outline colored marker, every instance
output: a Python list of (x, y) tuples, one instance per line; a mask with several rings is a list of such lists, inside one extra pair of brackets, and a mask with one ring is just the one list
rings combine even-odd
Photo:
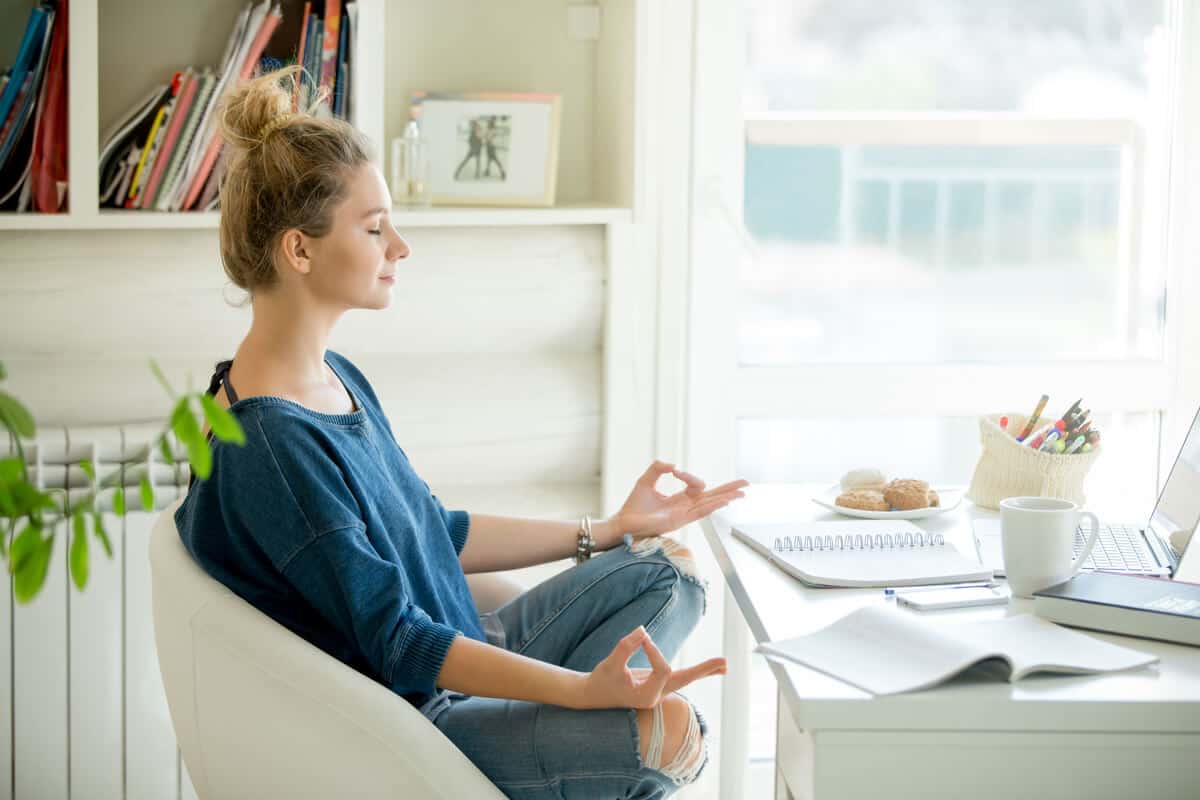
[(1086, 443), (1086, 436), (1081, 435), (1076, 437), (1064, 451), (1064, 455), (1068, 455), (1072, 454)]
[(1055, 442), (1059, 440), (1061, 435), (1058, 430), (1053, 430), (1048, 434), (1044, 443), (1039, 449), (1044, 452), (1048, 452), (1052, 450)]

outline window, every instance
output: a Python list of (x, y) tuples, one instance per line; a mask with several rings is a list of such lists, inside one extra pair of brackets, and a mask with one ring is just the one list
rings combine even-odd
[[(968, 483), (979, 451), (979, 414), (1031, 410), (1041, 393), (1051, 394), (1049, 413), (1060, 414), (1080, 395), (1091, 407), (1108, 449), (1088, 478), (1089, 496), (1119, 497), (1134, 515), (1146, 514), (1158, 488), (1165, 413), (1172, 398), (1166, 257), (1168, 179), (1180, 42), (1176, 4), (1127, 0), (895, 0), (742, 0), (743, 34), (729, 58), (697, 55), (698, 136), (693, 305), (693, 349), (719, 364), (728, 352), (735, 374), (693, 379), (694, 426), (730, 431), (731, 445), (714, 445), (736, 475), (757, 482), (833, 482), (850, 467), (873, 466), (941, 483)], [(754, 658), (748, 743), (755, 786), (773, 758), (774, 682), (758, 657)], [(729, 137), (712, 132), (720, 105), (741, 109), (741, 153), (726, 155)]]

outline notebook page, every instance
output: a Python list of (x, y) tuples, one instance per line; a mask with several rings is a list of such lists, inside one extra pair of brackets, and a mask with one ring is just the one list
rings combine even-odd
[(996, 654), (1006, 654), (1013, 666), (1011, 680), (1017, 680), (1032, 672), (1047, 671), (1077, 674), (1124, 670), (1156, 662), (1159, 658), (1151, 654), (1102, 641), (1029, 614), (1024, 614), (1002, 619), (968, 623), (954, 623), (946, 627), (950, 634), (975, 647)]
[[(858, 520), (743, 525), (734, 526), (733, 533), (797, 578), (813, 586), (871, 587), (914, 585), (991, 579), (991, 570), (962, 554), (952, 544), (895, 547), (876, 547), (848, 549), (847, 540), (862, 537), (913, 535), (929, 536), (920, 528), (905, 520)], [(774, 550), (775, 542), (789, 536), (793, 544), (808, 537), (842, 539), (833, 549)]]
[(913, 548), (898, 548), (870, 551), (846, 551), (784, 552), (775, 554), (775, 558), (786, 561), (802, 573), (802, 580), (810, 584), (824, 586), (867, 587), (918, 585), (991, 579), (992, 571), (961, 555), (952, 545), (945, 544), (940, 546)]
[(793, 660), (874, 694), (890, 694), (922, 688), (936, 684), (961, 671), (981, 658), (977, 643), (961, 641), (943, 634), (936, 628), (910, 614), (885, 606), (867, 606), (814, 633), (781, 641), (759, 645), (756, 650), (765, 655)]

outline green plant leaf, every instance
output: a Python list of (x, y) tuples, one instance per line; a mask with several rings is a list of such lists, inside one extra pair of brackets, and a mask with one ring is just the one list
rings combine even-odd
[(40, 491), (24, 480), (18, 480), (9, 484), (9, 488), (15, 508), (13, 512), (13, 516), (21, 516), (35, 512), (41, 509), (54, 510), (59, 508), (52, 496)]
[(113, 550), (109, 539), (108, 534), (103, 525), (103, 521), (102, 514), (97, 512), (93, 514), (93, 519), (96, 535), (102, 543), (109, 558), (113, 557)]
[(16, 398), (5, 392), (0, 392), (0, 419), (3, 419), (8, 427), (19, 436), (26, 438), (33, 438), (36, 433), (36, 427), (32, 415)]
[(114, 490), (113, 501), (113, 510), (116, 515), (121, 516), (125, 516), (125, 506), (124, 487), (119, 487)]
[(13, 457), (13, 458), (0, 459), (0, 481), (15, 481), (23, 479), (24, 473), (24, 465), (20, 458)]
[(69, 555), (69, 566), (71, 575), (77, 587), (81, 590), (85, 588), (89, 575), (88, 548), (88, 542), (86, 534), (86, 522), (82, 510), (76, 510), (73, 515), (74, 530)]
[(174, 465), (175, 461), (170, 449), (167, 437), (164, 433), (159, 439), (160, 453), (165, 464)]
[(224, 441), (229, 441), (239, 445), (245, 444), (244, 432), (234, 416), (228, 410), (221, 407), (211, 395), (201, 393), (200, 398), (206, 419), (215, 436)]
[(7, 374), (6, 370), (2, 361), (0, 361), (0, 380), (3, 380), (7, 378)]
[(211, 471), (211, 454), (208, 443), (202, 435), (200, 427), (189, 406), (188, 399), (186, 395), (177, 405), (172, 415), (172, 428), (178, 438), (187, 448), (192, 468), (200, 479), (207, 479)]
[(15, 509), (15, 503), (11, 493), (5, 482), (0, 481), (0, 517), (13, 517), (17, 516)]
[(15, 538), (10, 551), (9, 572), (14, 574), (31, 555), (38, 546), (41, 540), (39, 528), (32, 524), (27, 524)]
[(79, 466), (92, 481), (96, 481), (96, 475), (94, 466), (91, 461), (87, 459), (79, 460)]
[(170, 385), (154, 359), (150, 359), (150, 366), (153, 373), (172, 398), (176, 397), (176, 393)]
[(154, 491), (147, 477), (143, 477), (140, 483), (140, 487), (141, 501), (143, 510), (152, 511), (154, 508)]
[(34, 551), (17, 570), (14, 576), (14, 594), (18, 603), (28, 603), (37, 595), (44, 583), (53, 547), (54, 537), (39, 541)]

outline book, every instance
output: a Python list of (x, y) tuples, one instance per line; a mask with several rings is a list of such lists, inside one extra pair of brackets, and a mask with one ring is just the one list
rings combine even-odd
[(45, 27), (51, 14), (51, 9), (39, 6), (31, 9), (29, 19), (23, 34), (16, 59), (9, 75), (9, 79), (0, 93), (0, 122), (8, 118), (18, 91), (25, 83), (25, 76), (29, 71), (38, 48), (43, 44)]
[(162, 179), (177, 150), (178, 139), (198, 86), (197, 78), (192, 68), (188, 67), (182, 74), (181, 85), (178, 91), (177, 109), (173, 111), (170, 125), (166, 132), (164, 141), (158, 159), (154, 165), (149, 181), (138, 205), (142, 208), (151, 208), (157, 198)]
[(177, 197), (185, 164), (193, 146), (201, 117), (214, 88), (217, 83), (217, 78), (210, 68), (206, 68), (200, 78), (195, 97), (190, 106), (176, 150), (172, 155), (163, 184), (154, 202), (154, 207), (159, 211), (176, 210)]
[(940, 534), (932, 534), (905, 520), (857, 520), (733, 526), (733, 534), (791, 575), (809, 585), (824, 587), (875, 587), (949, 583), (992, 579), (993, 571), (964, 556)]
[(68, 119), (66, 78), (67, 36), (69, 29), (68, 2), (57, 3), (55, 15), (56, 20), (37, 113), (38, 120), (30, 169), (29, 187), (33, 206), (40, 212), (53, 213), (63, 210), (66, 201), (69, 178), (67, 151), (67, 125)]
[(1067, 581), (1034, 593), (1034, 613), (1043, 618), (1070, 626), (1200, 646), (1200, 585), (1148, 576), (1096, 572), (1079, 574)]
[[(221, 94), (222, 98), (236, 86), (235, 81), (243, 81), (250, 78), (267, 43), (282, 17), (278, 3), (271, 4), (271, 0), (266, 0), (251, 13), (248, 29), (251, 36), (243, 41), (232, 62), (233, 71), (222, 76), (223, 81), (235, 75), (233, 79), (226, 82)], [(212, 135), (195, 172), (190, 186), (182, 204), (183, 209), (192, 208), (206, 183), (222, 144), (222, 140), (214, 120), (211, 130)]]
[(340, 11), (339, 0), (326, 0), (323, 20), (324, 24), (323, 39), (320, 50), (320, 84), (325, 91), (326, 99), (324, 104), (326, 113), (332, 113), (337, 69), (337, 53), (340, 40)]
[(927, 688), (943, 682), (977, 665), (984, 674), (1002, 676), (1012, 683), (1036, 672), (1087, 674), (1127, 670), (1158, 662), (1158, 656), (1104, 642), (1057, 625), (1027, 613), (1000, 619), (956, 622), (933, 622), (889, 606), (873, 605), (858, 609), (826, 627), (811, 634), (759, 645), (756, 650), (771, 658), (797, 662), (875, 695), (895, 694)]

